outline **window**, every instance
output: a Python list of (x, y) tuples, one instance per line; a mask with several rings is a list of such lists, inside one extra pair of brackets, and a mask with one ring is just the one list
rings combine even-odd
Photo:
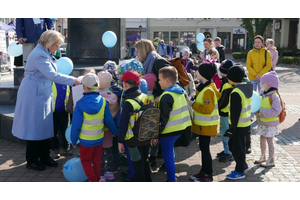
[(195, 43), (195, 39), (196, 35), (195, 32), (180, 32), (180, 44), (178, 45), (184, 45), (189, 46), (193, 43)]
[(226, 49), (230, 49), (230, 43), (231, 33), (229, 32), (218, 32), (217, 36), (221, 38), (222, 42), (220, 43), (224, 46), (225, 46)]
[(230, 18), (220, 18), (221, 21), (226, 21), (230, 20)]
[(154, 32), (154, 38), (153, 39), (159, 38), (159, 40), (162, 40), (163, 39), (165, 43), (165, 44), (169, 44), (169, 32)]
[(202, 18), (205, 20), (212, 20), (212, 18)]
[(179, 18), (171, 18), (171, 20), (179, 20)]
[(177, 32), (171, 32), (171, 41), (174, 43), (172, 44), (177, 43), (178, 44), (179, 37), (179, 33)]
[(186, 20), (195, 20), (195, 18), (186, 18)]
[(236, 18), (236, 20), (242, 20), (242, 18)]

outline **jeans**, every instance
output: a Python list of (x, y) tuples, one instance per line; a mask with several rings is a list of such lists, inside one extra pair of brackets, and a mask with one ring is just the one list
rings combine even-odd
[(175, 162), (174, 145), (175, 141), (182, 135), (175, 135), (177, 136), (160, 137), (160, 141), (161, 145), (163, 158), (165, 163), (165, 167), (166, 169), (168, 182), (175, 182), (175, 175), (176, 171)]
[(253, 90), (256, 91), (257, 91), (257, 87), (258, 89), (258, 93), (261, 89), (260, 81), (254, 80), (250, 80), (253, 84)]
[(127, 159), (127, 160), (129, 167), (128, 171), (129, 175), (129, 177), (133, 178), (136, 176), (134, 175), (135, 173), (131, 157), (129, 150), (129, 148), (126, 142), (126, 140), (124, 143), (125, 151)]
[(226, 154), (230, 154), (230, 155), (232, 154), (230, 150), (229, 151), (228, 140), (229, 140), (225, 135), (225, 137), (223, 136), (225, 133), (227, 129), (228, 131), (229, 127), (228, 117), (222, 116), (220, 116), (220, 125), (221, 137), (224, 149), (224, 153)]

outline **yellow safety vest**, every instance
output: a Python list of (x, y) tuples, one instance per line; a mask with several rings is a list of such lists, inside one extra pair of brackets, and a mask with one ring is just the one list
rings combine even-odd
[[(53, 81), (52, 86), (52, 98), (53, 112), (55, 112), (56, 101), (57, 95), (57, 89), (55, 84)], [(69, 97), (70, 91), (70, 86), (66, 85), (67, 87), (65, 97), (64, 104), (65, 108), (65, 112), (67, 109), (67, 105)]]
[(187, 127), (192, 125), (189, 111), (186, 99), (184, 95), (185, 94), (178, 94), (173, 92), (165, 91), (160, 97), (158, 103), (159, 106), (160, 102), (160, 101), (163, 95), (169, 94), (173, 97), (174, 101), (173, 105), (172, 106), (172, 110), (170, 113), (169, 119), (164, 129), (161, 134), (165, 134), (182, 130), (185, 130)]
[(149, 99), (150, 100), (154, 100), (155, 99), (153, 93), (152, 95), (148, 95)]
[[(228, 83), (225, 83), (222, 88), (221, 92), (221, 94), (224, 90), (229, 89), (234, 87)], [(229, 102), (228, 105), (220, 110), (223, 112), (226, 113), (230, 112), (229, 111)]]
[(100, 110), (97, 114), (88, 114), (85, 112), (83, 112), (83, 121), (80, 134), (79, 133), (79, 138), (85, 140), (98, 140), (104, 137), (104, 116), (106, 104), (106, 100), (102, 96), (103, 100), (102, 106)]
[[(237, 126), (238, 127), (246, 127), (251, 125), (251, 98), (246, 98), (245, 94), (238, 88), (234, 88), (232, 92), (233, 93), (235, 92), (239, 94), (242, 100), (241, 102), (242, 106), (242, 108), (241, 112)], [(231, 119), (230, 115), (231, 115), (230, 111), (230, 107), (231, 95), (229, 98), (229, 111), (228, 116), (230, 126), (231, 124)]]
[(214, 93), (214, 101), (215, 107), (212, 113), (210, 114), (204, 114), (194, 110), (194, 123), (197, 125), (203, 126), (207, 126), (218, 125), (220, 122), (220, 120), (218, 108), (218, 100), (216, 95), (212, 88), (208, 87), (205, 87), (198, 95), (196, 99), (196, 103), (199, 103), (200, 105), (204, 105), (203, 98), (204, 94), (206, 90), (212, 90)]
[[(259, 112), (260, 113), (264, 112), (262, 111), (270, 110), (272, 109), (272, 105), (270, 103), (269, 98), (272, 98), (273, 95), (277, 95), (277, 96), (279, 95), (275, 92), (276, 93), (273, 93), (271, 97), (265, 97), (263, 100), (261, 95), (260, 99), (261, 97), (261, 106)], [(279, 116), (275, 117), (269, 118), (260, 118), (259, 117), (260, 121), (265, 122), (270, 122), (277, 121), (279, 120)]]
[[(138, 113), (133, 113), (130, 117), (128, 127), (128, 129), (125, 136), (125, 140), (128, 140), (135, 136), (134, 135), (132, 129), (133, 128), (137, 117), (139, 113), (137, 112)], [(137, 110), (138, 111), (141, 107), (135, 100), (131, 99), (126, 99), (123, 104), (124, 104), (126, 100), (127, 101), (133, 106), (133, 111)], [(137, 98), (141, 100), (144, 104), (147, 100), (147, 95), (142, 93), (141, 95), (137, 96)], [(121, 111), (122, 113), (122, 109), (121, 107)]]

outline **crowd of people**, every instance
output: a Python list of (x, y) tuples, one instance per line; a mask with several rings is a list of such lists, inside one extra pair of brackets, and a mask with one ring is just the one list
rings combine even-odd
[[(225, 49), (221, 44), (221, 39), (217, 37), (214, 41), (210, 38), (205, 38), (203, 42), (205, 47), (198, 57), (190, 57), (186, 48), (182, 52), (182, 67), (187, 72), (190, 82), (184, 86), (179, 71), (172, 64), (173, 59), (177, 59), (179, 50), (176, 44), (172, 42), (166, 47), (163, 40), (159, 41), (156, 49), (152, 41), (145, 39), (139, 40), (134, 46), (136, 59), (127, 60), (118, 66), (115, 62), (109, 60), (103, 65), (103, 70), (98, 73), (92, 68), (87, 68), (80, 77), (67, 76), (57, 73), (56, 60), (53, 55), (59, 46), (64, 42), (61, 34), (53, 30), (47, 30), (41, 36), (37, 45), (28, 56), (25, 71), (25, 76), (19, 88), (12, 133), (17, 137), (26, 141), (26, 154), (27, 168), (41, 171), (48, 167), (57, 167), (58, 163), (54, 159), (60, 158), (60, 141), (67, 156), (73, 154), (72, 148), (78, 148), (77, 141), (80, 141), (80, 159), (85, 173), (89, 181), (96, 182), (103, 182), (114, 179), (114, 174), (118, 172), (120, 154), (126, 155), (127, 162), (129, 169), (123, 173), (124, 177), (123, 181), (152, 182), (151, 167), (156, 165), (156, 160), (160, 150), (163, 158), (168, 182), (176, 182), (175, 167), (174, 144), (183, 135), (192, 133), (198, 136), (201, 155), (201, 170), (197, 174), (189, 176), (191, 180), (198, 182), (213, 182), (213, 176), (212, 157), (210, 151), (210, 140), (220, 132), (224, 150), (217, 154), (220, 162), (235, 161), (236, 165), (235, 169), (225, 177), (233, 180), (245, 178), (245, 172), (249, 169), (245, 158), (246, 153), (251, 153), (251, 144), (250, 129), (255, 115), (259, 125), (258, 132), (261, 137), (261, 157), (256, 163), (264, 167), (275, 167), (273, 137), (278, 134), (279, 114), (281, 110), (280, 99), (278, 93), (278, 77), (274, 70), (276, 65), (276, 51), (273, 46), (274, 42), (268, 39), (267, 44), (268, 52), (264, 45), (264, 39), (260, 36), (256, 36), (253, 50), (248, 53), (247, 62), (248, 78), (242, 65), (225, 58)], [(140, 141), (134, 135), (134, 126), (137, 119), (135, 113), (148, 101), (160, 109), (159, 128), (158, 135), (150, 140)], [(261, 109), (255, 113), (251, 113), (251, 98), (253, 91), (258, 88), (262, 98)], [(72, 99), (72, 85), (82, 86), (83, 92), (83, 97), (75, 103)], [(64, 133), (68, 125), (72, 123), (71, 134), (71, 143), (67, 143)], [(269, 147), (269, 158), (266, 160), (266, 141)], [(147, 90), (141, 87), (141, 82), (146, 82)], [(62, 142), (58, 138), (59, 131), (62, 135)], [(50, 153), (51, 148), (53, 152), (52, 157)]]

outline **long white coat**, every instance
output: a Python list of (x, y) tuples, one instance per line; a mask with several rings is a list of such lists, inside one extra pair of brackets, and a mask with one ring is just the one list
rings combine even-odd
[(50, 138), (54, 136), (53, 123), (52, 100), (52, 82), (67, 85), (73, 85), (75, 77), (64, 75), (57, 72), (56, 61), (42, 45), (38, 44), (29, 55), (27, 61), (24, 74), (25, 76), (22, 81), (18, 91), (13, 124), (12, 132), (15, 137), (25, 140), (42, 140)]

